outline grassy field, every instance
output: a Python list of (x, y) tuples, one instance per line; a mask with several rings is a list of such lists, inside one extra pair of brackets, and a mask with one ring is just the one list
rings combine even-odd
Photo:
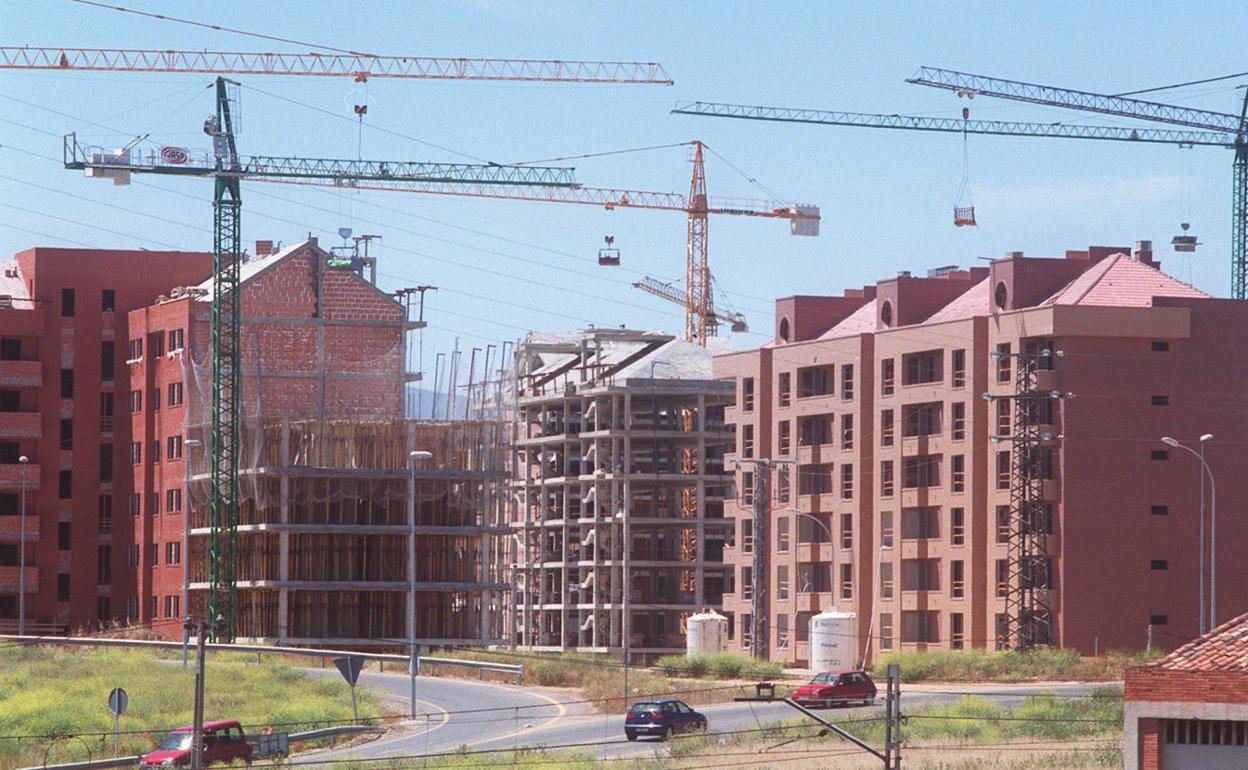
[[(121, 721), (123, 755), (149, 751), (167, 729), (191, 723), (194, 672), (152, 652), (114, 649), (0, 647), (0, 736), (37, 736), (19, 739), (0, 738), (0, 770), (43, 762), (44, 750), (51, 746), (48, 763), (86, 759), (88, 746), (93, 757), (112, 756), (112, 716), (106, 705), (111, 689), (121, 686), (128, 692), (129, 706)], [(297, 731), (297, 725), (352, 718), (349, 689), (341, 679), (311, 679), (288, 663), (272, 658), (257, 666), (254, 656), (210, 654), (207, 662), (205, 718), (235, 718), (255, 732), (262, 726), (284, 724), (278, 731)], [(365, 691), (359, 691), (361, 717), (379, 715), (378, 704)], [(45, 736), (94, 734), (84, 740), (55, 740)]]
[(1133, 653), (1109, 652), (1099, 657), (1084, 657), (1071, 650), (1038, 650), (1029, 652), (970, 650), (963, 651), (895, 652), (882, 655), (871, 671), (876, 680), (885, 679), (887, 666), (891, 663), (900, 664), (902, 680), (908, 682), (931, 681), (1113, 681), (1122, 679), (1125, 666), (1158, 658), (1162, 653)]

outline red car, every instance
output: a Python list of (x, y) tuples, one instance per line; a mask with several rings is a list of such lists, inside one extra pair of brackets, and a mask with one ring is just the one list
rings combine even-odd
[[(250, 765), (253, 755), (253, 748), (248, 742), (239, 722), (231, 720), (219, 720), (204, 723), (203, 730), (204, 740), (203, 757), (205, 766), (215, 763), (226, 763), (239, 760)], [(190, 766), (193, 726), (187, 725), (171, 731), (156, 749), (143, 756), (140, 763), (141, 769), (176, 766)]]
[(860, 671), (838, 673), (822, 672), (816, 675), (809, 683), (798, 688), (789, 697), (800, 705), (808, 707), (823, 707), (830, 708), (837, 705), (848, 705), (852, 703), (873, 704), (877, 693), (876, 687), (868, 674)]

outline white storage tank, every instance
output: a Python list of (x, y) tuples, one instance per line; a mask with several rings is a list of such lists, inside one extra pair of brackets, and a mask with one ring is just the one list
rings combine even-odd
[(855, 670), (857, 661), (855, 613), (826, 610), (810, 618), (809, 625), (810, 655), (809, 668), (816, 672), (825, 671), (837, 672)]
[(687, 657), (691, 658), (700, 655), (706, 655), (718, 653), (723, 651), (727, 633), (727, 618), (712, 610), (708, 609), (688, 617), (686, 628), (687, 650)]

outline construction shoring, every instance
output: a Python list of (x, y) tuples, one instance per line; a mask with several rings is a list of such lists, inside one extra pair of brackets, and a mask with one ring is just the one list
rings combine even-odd
[(1009, 530), (1007, 549), (1008, 586), (1005, 601), (1008, 642), (1015, 650), (1023, 651), (1053, 643), (1053, 619), (1048, 597), (1052, 577), (1048, 573), (1047, 517), (1044, 496), (1044, 442), (1038, 421), (1040, 400), (1053, 398), (1050, 393), (1038, 390), (1037, 383), (1042, 361), (1052, 361), (1052, 350), (1022, 350), (1012, 356), (1014, 367), (1014, 423), (1012, 431)]

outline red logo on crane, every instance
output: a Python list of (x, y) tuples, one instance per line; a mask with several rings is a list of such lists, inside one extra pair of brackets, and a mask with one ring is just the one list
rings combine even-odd
[(187, 151), (183, 148), (169, 146), (161, 147), (160, 153), (162, 162), (167, 164), (180, 165), (185, 164), (188, 159)]

